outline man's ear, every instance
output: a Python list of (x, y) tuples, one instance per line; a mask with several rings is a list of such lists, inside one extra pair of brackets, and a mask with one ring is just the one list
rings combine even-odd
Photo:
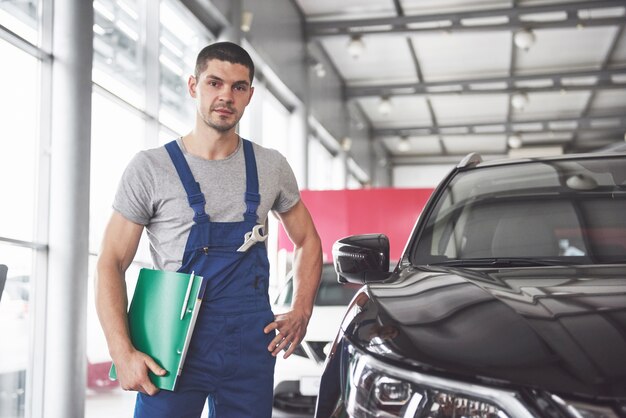
[(188, 79), (188, 91), (190, 95), (192, 98), (196, 98), (196, 94), (197, 80), (195, 76), (194, 75), (190, 75)]

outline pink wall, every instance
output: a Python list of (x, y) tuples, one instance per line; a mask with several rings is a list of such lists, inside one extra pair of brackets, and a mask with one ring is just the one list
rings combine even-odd
[[(331, 247), (336, 240), (350, 235), (370, 233), (383, 233), (390, 238), (390, 256), (392, 261), (399, 259), (415, 223), (432, 192), (432, 188), (409, 189), (385, 188), (383, 189), (373, 189), (314, 191), (305, 190), (301, 192), (302, 199), (311, 213), (317, 229), (321, 237), (325, 261), (332, 261)], [(278, 241), (279, 248), (291, 251), (293, 247), (281, 226)]]

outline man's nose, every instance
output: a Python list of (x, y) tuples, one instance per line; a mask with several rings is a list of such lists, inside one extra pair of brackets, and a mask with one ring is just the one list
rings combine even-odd
[(222, 101), (228, 102), (232, 102), (233, 100), (233, 94), (232, 90), (229, 86), (225, 86), (220, 92), (219, 99)]

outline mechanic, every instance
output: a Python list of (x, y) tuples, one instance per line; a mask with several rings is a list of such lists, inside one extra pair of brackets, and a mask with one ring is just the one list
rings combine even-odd
[[(209, 406), (209, 417), (272, 417), (274, 359), (283, 349), (285, 358), (291, 355), (305, 335), (320, 280), (322, 256), (320, 239), (307, 209), (301, 200), (293, 171), (281, 153), (260, 146), (237, 136), (236, 127), (253, 95), (254, 65), (248, 53), (239, 44), (219, 42), (205, 47), (198, 55), (194, 74), (188, 78), (188, 91), (196, 105), (196, 122), (190, 133), (161, 147), (139, 152), (128, 165), (121, 179), (113, 204), (113, 213), (106, 227), (97, 266), (96, 283), (96, 307), (122, 389), (138, 391), (134, 417), (200, 417), (206, 400)], [(205, 296), (181, 376), (176, 391), (159, 390), (149, 379), (148, 371), (161, 375), (177, 371), (165, 371), (149, 356), (135, 349), (130, 340), (127, 322), (128, 298), (125, 285), (125, 272), (134, 258), (144, 227), (147, 231), (154, 268), (196, 274), (208, 279)], [(290, 312), (274, 316), (269, 305), (269, 264), (265, 242), (267, 217), (270, 210), (277, 215), (294, 245), (294, 265), (297, 288)]]

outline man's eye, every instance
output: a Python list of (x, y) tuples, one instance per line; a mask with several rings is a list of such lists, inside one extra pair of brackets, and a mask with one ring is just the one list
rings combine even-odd
[(211, 86), (215, 87), (219, 85), (220, 84), (216, 81), (209, 81), (208, 85), (209, 84)]
[(247, 91), (247, 86), (241, 85), (240, 86), (236, 86), (235, 89), (239, 91)]

